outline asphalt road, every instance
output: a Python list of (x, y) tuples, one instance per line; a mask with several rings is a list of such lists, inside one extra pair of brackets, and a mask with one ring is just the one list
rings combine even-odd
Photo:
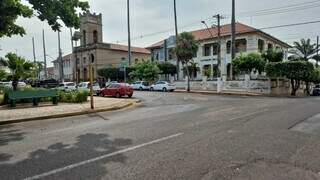
[(320, 131), (310, 127), (316, 124), (319, 129), (320, 98), (276, 98), (254, 97), (210, 96), (205, 95), (170, 93), (144, 92), (137, 92), (134, 97), (143, 99), (143, 105), (138, 107), (116, 112), (101, 113), (93, 115), (33, 122), (13, 125), (0, 126), (0, 179), (8, 180), (15, 179), (86, 179), (154, 180), (158, 179), (209, 180), (219, 179), (254, 180), (271, 180), (284, 179), (297, 180), (320, 179)]

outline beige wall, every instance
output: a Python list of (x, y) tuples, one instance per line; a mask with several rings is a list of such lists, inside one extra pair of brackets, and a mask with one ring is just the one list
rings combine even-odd
[[(115, 50), (101, 49), (96, 49), (98, 50), (93, 50), (89, 51), (81, 52), (76, 53), (77, 58), (79, 59), (78, 68), (79, 70), (80, 68), (80, 80), (86, 81), (85, 80), (85, 68), (87, 71), (87, 75), (89, 72), (90, 54), (94, 54), (95, 60), (93, 65), (94, 71), (94, 78), (96, 79), (98, 75), (97, 74), (97, 70), (102, 68), (111, 67), (119, 67), (119, 66), (123, 57), (127, 59), (128, 55), (128, 52)], [(132, 63), (134, 63), (136, 59), (141, 60), (141, 59), (148, 60), (150, 59), (150, 54), (134, 53), (132, 53)]]

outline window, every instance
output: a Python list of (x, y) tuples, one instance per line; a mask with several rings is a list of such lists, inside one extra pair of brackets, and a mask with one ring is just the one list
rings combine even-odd
[(206, 56), (211, 56), (211, 44), (205, 44), (204, 47), (204, 51), (203, 55)]
[(236, 53), (246, 52), (247, 50), (247, 40), (245, 39), (238, 39), (240, 40), (236, 40)]
[(93, 41), (94, 43), (98, 43), (98, 33), (95, 29), (93, 32)]
[(228, 41), (227, 44), (227, 54), (230, 54), (231, 52), (231, 41)]
[(169, 49), (169, 60), (175, 59), (174, 58), (175, 56), (174, 49)]
[(268, 44), (268, 50), (269, 50), (273, 48), (273, 44), (269, 43)]
[(83, 30), (83, 45), (86, 45), (86, 32), (87, 31)]
[(261, 54), (264, 50), (265, 43), (264, 40), (259, 39), (258, 42), (258, 50)]
[(212, 43), (213, 49), (213, 55), (218, 55), (219, 49), (219, 44), (218, 43), (214, 43), (213, 45)]

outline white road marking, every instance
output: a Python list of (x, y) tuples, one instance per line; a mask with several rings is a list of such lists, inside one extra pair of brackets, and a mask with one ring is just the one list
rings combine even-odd
[(91, 159), (87, 160), (77, 163), (67, 166), (57, 169), (41, 174), (30, 177), (25, 178), (24, 180), (34, 180), (42, 178), (55, 174), (68, 170), (81, 166), (91, 163), (107, 158), (124, 153), (131, 151), (147, 146), (165, 141), (170, 139), (175, 138), (184, 134), (185, 133), (179, 133), (177, 134), (176, 134), (165, 137), (149, 142), (145, 143), (135, 146), (125, 149), (121, 150), (108, 154)]

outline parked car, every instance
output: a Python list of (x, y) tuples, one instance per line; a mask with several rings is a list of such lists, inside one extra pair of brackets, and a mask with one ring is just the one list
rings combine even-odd
[(149, 82), (143, 81), (137, 81), (133, 83), (131, 84), (133, 85), (131, 85), (134, 90), (139, 90), (141, 91), (146, 90), (150, 90), (150, 87)]
[(49, 79), (47, 80), (42, 80), (38, 81), (40, 80), (34, 81), (32, 83), (32, 87), (48, 88), (55, 88), (59, 86), (59, 82), (57, 80), (53, 79)]
[[(80, 90), (89, 92), (90, 90), (90, 82), (83, 82), (79, 84), (78, 85), (77, 89)], [(93, 83), (93, 90), (94, 94), (99, 95), (101, 89), (99, 83)]]
[[(12, 81), (7, 81), (9, 82), (0, 82), (0, 86), (2, 86), (12, 88)], [(18, 87), (26, 87), (27, 86), (25, 82), (18, 82)]]
[(312, 94), (314, 96), (320, 96), (320, 85), (316, 85), (313, 89)]
[(151, 85), (150, 90), (153, 91), (161, 91), (165, 92), (169, 91), (172, 92), (176, 89), (175, 85), (165, 81), (159, 81), (155, 83), (156, 84)]
[(128, 96), (130, 99), (133, 95), (133, 91), (134, 92), (133, 88), (128, 84), (120, 83), (114, 83), (110, 84), (104, 88), (101, 89), (100, 95), (104, 97), (105, 96), (111, 96), (119, 98), (123, 96)]
[(74, 82), (66, 82), (59, 84), (59, 85), (58, 89), (64, 91), (69, 92), (77, 90), (76, 85)]

